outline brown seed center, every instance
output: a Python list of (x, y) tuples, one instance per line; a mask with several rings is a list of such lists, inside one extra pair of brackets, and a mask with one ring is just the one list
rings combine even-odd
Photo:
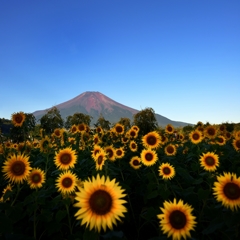
[(21, 161), (16, 161), (12, 164), (11, 168), (11, 172), (14, 174), (12, 175), (19, 176), (23, 175), (26, 169), (26, 165)]
[(70, 177), (66, 177), (62, 180), (62, 184), (64, 188), (70, 188), (72, 186), (73, 182), (73, 181)]
[(211, 166), (215, 165), (215, 159), (213, 157), (209, 156), (208, 155), (205, 159), (205, 161), (206, 165)]
[(167, 152), (170, 154), (174, 153), (174, 148), (172, 146), (168, 146), (167, 148)]
[(235, 200), (240, 198), (240, 188), (237, 184), (230, 182), (232, 183), (228, 183), (224, 186), (223, 191), (225, 195), (228, 199)]
[(71, 156), (69, 154), (65, 153), (61, 156), (61, 160), (60, 160), (62, 164), (66, 164), (66, 165), (70, 163), (71, 161)]
[(149, 153), (148, 152), (145, 156), (145, 159), (148, 161), (152, 161), (153, 157), (153, 154)]
[(157, 141), (156, 137), (154, 136), (149, 136), (147, 139), (148, 146), (149, 145), (155, 145)]
[(103, 161), (103, 157), (104, 156), (100, 155), (97, 160), (98, 165), (102, 165), (101, 164)]
[(42, 181), (40, 180), (42, 179), (40, 174), (38, 173), (36, 173), (32, 175), (31, 180), (32, 182), (36, 184)]
[(108, 213), (111, 209), (112, 205), (112, 198), (109, 193), (103, 190), (96, 190), (91, 196), (89, 200), (89, 204), (92, 211), (97, 214), (100, 215), (104, 215)]
[(172, 212), (169, 217), (170, 223), (172, 227), (178, 230), (184, 228), (187, 222), (187, 221), (186, 217), (184, 213), (178, 210), (176, 210)]
[(140, 164), (138, 160), (133, 160), (133, 162), (132, 162), (134, 166), (136, 166), (140, 165)]
[(199, 140), (200, 137), (198, 133), (194, 133), (192, 136), (193, 139), (195, 140)]
[(163, 169), (163, 173), (167, 175), (168, 175), (172, 172), (171, 171), (169, 167), (164, 167)]
[(21, 123), (23, 119), (23, 117), (19, 114), (17, 114), (15, 118), (15, 120), (17, 123)]

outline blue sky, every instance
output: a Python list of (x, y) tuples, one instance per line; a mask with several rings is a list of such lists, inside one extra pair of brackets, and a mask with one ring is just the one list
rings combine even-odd
[(234, 0), (143, 0), (21, 0), (0, 0), (0, 118), (10, 119), (12, 113), (20, 111), (27, 113), (45, 109), (69, 100), (86, 91), (98, 91), (118, 102), (138, 110), (150, 107), (157, 113), (175, 121), (181, 121), (195, 124), (199, 121), (217, 124), (224, 122), (240, 122), (240, 113), (239, 109), (240, 95), (240, 0)]

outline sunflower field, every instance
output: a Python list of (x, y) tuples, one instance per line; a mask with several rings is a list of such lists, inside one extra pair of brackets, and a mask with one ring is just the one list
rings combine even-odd
[[(170, 124), (162, 128), (158, 128), (145, 134), (140, 134), (139, 127), (133, 124), (128, 130), (122, 124), (117, 123), (109, 130), (105, 130), (99, 127), (90, 128), (87, 124), (72, 125), (70, 129), (58, 128), (54, 130), (52, 134), (47, 134), (41, 128), (38, 137), (25, 139), (19, 143), (1, 136), (0, 141), (1, 186), (0, 203), (0, 239), (22, 239), (26, 240), (61, 239), (77, 240), (108, 239), (140, 240), (193, 239), (214, 239), (234, 240), (240, 239), (240, 129), (235, 128), (230, 133), (224, 124), (220, 125), (203, 124), (199, 122), (189, 131), (177, 130)], [(13, 115), (12, 120), (15, 127), (21, 129), (26, 116), (21, 112)]]

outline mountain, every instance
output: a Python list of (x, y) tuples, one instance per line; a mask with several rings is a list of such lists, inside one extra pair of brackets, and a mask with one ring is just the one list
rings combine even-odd
[[(116, 123), (123, 117), (133, 120), (133, 115), (139, 112), (139, 110), (134, 109), (117, 102), (99, 92), (88, 91), (83, 93), (72, 99), (57, 105), (56, 106), (60, 112), (63, 119), (65, 120), (68, 116), (72, 115), (77, 112), (78, 112), (92, 116), (91, 125), (97, 122), (100, 115), (101, 115), (107, 120), (112, 123)], [(167, 124), (171, 124), (175, 127), (190, 125), (192, 124), (176, 121), (171, 120), (163, 116), (156, 114), (156, 118), (158, 122), (159, 126), (166, 126)], [(45, 115), (50, 108), (36, 111), (32, 113), (38, 121), (43, 115)]]

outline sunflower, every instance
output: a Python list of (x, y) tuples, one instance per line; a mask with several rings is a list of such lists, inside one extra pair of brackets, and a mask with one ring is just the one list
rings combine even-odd
[(141, 166), (141, 158), (137, 157), (139, 156), (136, 156), (132, 157), (129, 163), (131, 167), (135, 169), (139, 169)]
[(169, 143), (171, 144), (167, 144), (169, 145), (165, 146), (164, 151), (167, 156), (172, 156), (176, 155), (177, 151), (177, 147), (173, 144)]
[(111, 180), (107, 177), (103, 176), (101, 178), (98, 174), (95, 179), (94, 175), (91, 180), (89, 177), (88, 181), (83, 181), (83, 187), (78, 186), (79, 192), (76, 192), (75, 200), (78, 202), (73, 206), (80, 208), (75, 215), (77, 220), (81, 220), (81, 225), (87, 224), (85, 226), (90, 228), (90, 230), (94, 229), (100, 233), (102, 228), (106, 232), (107, 227), (112, 230), (113, 228), (113, 224), (117, 225), (117, 220), (121, 221), (120, 217), (124, 217), (124, 213), (128, 211), (123, 204), (127, 202), (121, 198), (127, 195), (123, 193), (125, 190), (121, 188), (115, 179)]
[(10, 184), (8, 184), (3, 190), (2, 192), (3, 194), (1, 198), (0, 197), (0, 202), (3, 202), (11, 200), (9, 199), (11, 198), (7, 198), (7, 200), (5, 195), (8, 191), (12, 192), (12, 185)]
[(234, 138), (236, 139), (240, 139), (240, 130), (238, 130), (234, 132)]
[(138, 126), (134, 125), (130, 128), (133, 130), (134, 130), (138, 133), (140, 129), (139, 128)]
[(107, 156), (110, 161), (115, 161), (116, 160), (116, 156), (115, 149), (111, 144), (110, 146), (106, 146), (104, 149), (105, 153), (106, 151)]
[(116, 154), (116, 158), (120, 159), (121, 158), (125, 155), (125, 151), (123, 147), (118, 147), (120, 148), (116, 148), (115, 152)]
[(90, 152), (93, 153), (91, 155), (94, 160), (96, 160), (96, 154), (101, 151), (104, 151), (102, 147), (98, 145), (94, 145), (93, 148), (94, 149)]
[(129, 141), (129, 138), (127, 137), (127, 133), (125, 137), (124, 135), (121, 139), (121, 142), (125, 144)]
[(77, 160), (77, 158), (76, 151), (71, 149), (72, 148), (68, 147), (67, 148), (59, 150), (60, 151), (55, 153), (54, 162), (57, 167), (61, 170), (66, 170), (70, 168), (73, 168)]
[(93, 139), (93, 143), (96, 145), (101, 143), (102, 142), (101, 137), (98, 137), (100, 136), (96, 133), (95, 135), (94, 133)]
[(174, 128), (171, 124), (167, 124), (165, 128), (165, 133), (172, 134), (174, 133)]
[(201, 142), (203, 139), (202, 132), (201, 132), (198, 130), (194, 130), (189, 133), (189, 137), (191, 141), (193, 144), (197, 144)]
[(50, 138), (48, 136), (44, 136), (46, 137), (42, 138), (39, 144), (40, 146), (40, 151), (45, 153), (48, 152), (48, 151), (52, 146)]
[(215, 171), (216, 169), (219, 165), (219, 156), (216, 154), (212, 152), (208, 152), (204, 154), (200, 157), (200, 165), (207, 171)]
[(105, 151), (103, 150), (101, 151), (99, 151), (96, 155), (95, 160), (94, 158), (96, 165), (96, 170), (102, 170), (102, 168), (104, 164), (107, 159), (107, 155)]
[(76, 134), (78, 131), (77, 124), (76, 126), (75, 124), (71, 126), (70, 131), (71, 133)]
[(141, 157), (142, 163), (146, 166), (151, 166), (155, 164), (157, 162), (158, 158), (157, 153), (153, 150), (149, 148), (150, 149), (143, 149), (141, 153)]
[(156, 216), (160, 219), (160, 225), (162, 230), (164, 234), (168, 234), (168, 237), (172, 236), (172, 240), (179, 240), (182, 236), (185, 240), (187, 237), (191, 237), (190, 231), (194, 229), (197, 222), (195, 221), (196, 217), (192, 215), (193, 208), (189, 205), (188, 204), (184, 204), (183, 199), (178, 201), (174, 198), (173, 202), (169, 201), (170, 202), (166, 201), (163, 203), (164, 208), (160, 208), (162, 212), (163, 213)]
[(25, 114), (22, 112), (18, 112), (13, 114), (12, 114), (11, 118), (12, 122), (15, 127), (21, 127), (26, 118)]
[(215, 138), (217, 134), (217, 130), (215, 126), (211, 125), (207, 126), (204, 130), (205, 136), (211, 139)]
[(240, 139), (233, 139), (232, 146), (233, 144), (233, 146), (236, 151), (240, 151)]
[(95, 130), (95, 132), (101, 135), (105, 134), (104, 133), (104, 131), (102, 127), (101, 126), (97, 126)]
[(171, 165), (168, 163), (162, 163), (160, 167), (159, 168), (159, 176), (162, 176), (163, 179), (169, 179), (169, 180), (175, 176), (175, 168)]
[(221, 146), (225, 145), (226, 143), (226, 138), (224, 136), (220, 135), (218, 137), (217, 135), (216, 142), (217, 144)]
[(137, 138), (138, 134), (138, 131), (132, 128), (129, 130), (128, 129), (127, 135), (132, 139), (133, 138)]
[(52, 135), (54, 137), (60, 138), (61, 137), (64, 130), (59, 128), (55, 128), (57, 129), (54, 129), (54, 131)]
[(118, 135), (122, 135), (124, 132), (124, 125), (123, 125), (119, 123), (117, 123), (114, 127), (114, 132)]
[(77, 187), (77, 182), (78, 180), (76, 175), (69, 170), (68, 170), (61, 173), (56, 181), (56, 187), (57, 187), (59, 192), (60, 192), (64, 195), (73, 193), (75, 190), (76, 185)]
[(225, 132), (226, 130), (226, 125), (225, 124), (221, 124), (219, 127), (219, 129), (221, 132)]
[(136, 152), (138, 148), (138, 147), (137, 143), (133, 140), (131, 142), (130, 140), (129, 147), (132, 152)]
[(142, 137), (142, 142), (144, 146), (144, 147), (153, 149), (154, 148), (160, 147), (159, 146), (161, 142), (161, 136), (155, 131), (151, 131), (153, 132), (150, 132), (146, 134)]
[(224, 172), (223, 175), (217, 176), (217, 180), (214, 184), (213, 191), (213, 195), (215, 195), (217, 201), (222, 203), (222, 205), (226, 207), (231, 209), (233, 212), (235, 208), (237, 210), (240, 206), (240, 177), (237, 178), (236, 174), (234, 173), (228, 173)]
[(8, 157), (8, 159), (4, 162), (3, 171), (5, 179), (9, 179), (12, 182), (18, 183), (22, 183), (25, 179), (26, 180), (32, 168), (31, 169), (29, 161), (29, 156), (27, 156), (23, 154), (16, 154)]
[(45, 175), (44, 171), (38, 168), (33, 168), (29, 175), (27, 179), (28, 183), (32, 189), (37, 188), (41, 188), (43, 184), (45, 181)]
[(86, 124), (82, 123), (81, 123), (77, 125), (78, 131), (81, 132), (85, 132), (87, 128), (86, 129)]

